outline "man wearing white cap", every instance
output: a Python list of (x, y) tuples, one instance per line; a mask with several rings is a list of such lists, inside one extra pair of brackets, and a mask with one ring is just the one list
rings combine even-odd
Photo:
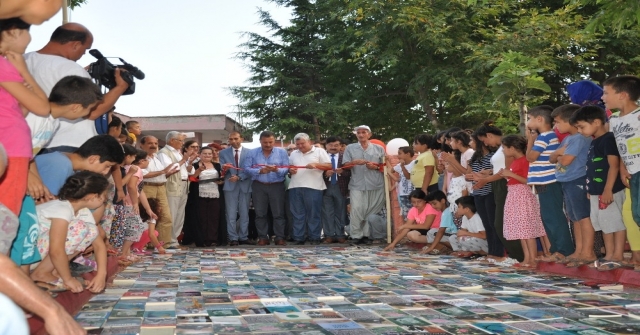
[(381, 210), (385, 203), (383, 175), (379, 168), (379, 164), (383, 162), (383, 158), (385, 154), (384, 150), (381, 146), (373, 144), (369, 140), (372, 134), (370, 128), (364, 124), (353, 129), (359, 142), (347, 146), (344, 153), (343, 160), (343, 165), (356, 165), (351, 168), (351, 179), (349, 183), (351, 212), (350, 210), (350, 234), (356, 244), (365, 244), (369, 243), (368, 238), (370, 234), (369, 227), (366, 223), (366, 219), (369, 215), (377, 213)]

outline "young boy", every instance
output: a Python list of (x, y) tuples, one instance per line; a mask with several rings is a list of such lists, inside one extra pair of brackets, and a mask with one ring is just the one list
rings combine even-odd
[[(401, 215), (405, 221), (408, 213), (411, 208), (411, 201), (409, 195), (414, 189), (410, 179), (410, 173), (415, 163), (414, 157), (414, 151), (412, 147), (408, 146), (398, 148), (398, 158), (401, 161), (392, 168), (398, 175), (392, 174), (389, 176), (398, 183), (396, 188), (401, 211)], [(386, 161), (390, 164), (390, 160)]]
[(68, 177), (74, 174), (74, 171), (78, 171), (85, 170), (105, 174), (110, 170), (111, 166), (122, 163), (124, 159), (124, 153), (122, 147), (117, 140), (108, 135), (100, 135), (92, 137), (88, 140), (72, 153), (54, 152), (37, 156), (35, 160), (39, 173), (42, 178), (43, 182), (54, 196), (57, 196), (60, 189)]
[(430, 245), (422, 249), (421, 254), (439, 254), (446, 247), (450, 248), (455, 251), (458, 249), (453, 249), (453, 246), (449, 240), (457, 240), (457, 235), (456, 234), (458, 230), (453, 221), (453, 215), (447, 203), (447, 197), (445, 193), (441, 191), (437, 191), (431, 193), (426, 196), (426, 201), (436, 210), (442, 212), (442, 214), (439, 228), (431, 228), (427, 233), (427, 241)]
[(623, 184), (627, 187), (626, 193), (627, 199), (623, 207), (623, 221), (627, 229), (627, 236), (632, 252), (631, 262), (636, 271), (640, 271), (640, 231), (638, 227), (640, 223), (640, 202), (638, 198), (640, 190), (640, 160), (637, 135), (640, 128), (638, 117), (640, 113), (637, 102), (640, 97), (640, 78), (633, 76), (620, 76), (611, 78), (604, 82), (604, 86), (602, 99), (608, 109), (620, 111), (611, 116), (609, 124), (611, 130), (615, 136), (621, 158), (620, 172)]
[(487, 255), (488, 251), (488, 244), (486, 238), (486, 233), (483, 224), (479, 215), (476, 211), (475, 201), (473, 196), (465, 196), (455, 200), (458, 207), (455, 215), (462, 217), (462, 224), (461, 229), (457, 231), (457, 240), (450, 239), (452, 249), (465, 251), (454, 253), (455, 256), (467, 258), (477, 254)]
[(134, 146), (137, 141), (137, 136), (141, 135), (141, 131), (142, 131), (140, 124), (136, 121), (134, 120), (130, 120), (125, 123), (126, 129), (128, 133), (128, 136), (132, 139), (134, 144), (133, 144)]
[(587, 156), (591, 142), (591, 137), (581, 135), (576, 127), (571, 122), (571, 117), (581, 106), (574, 104), (567, 104), (554, 109), (551, 115), (554, 119), (557, 130), (562, 134), (568, 135), (561, 141), (560, 148), (550, 155), (550, 162), (556, 164), (555, 177), (562, 187), (566, 212), (570, 220), (574, 225), (574, 232), (576, 248), (575, 252), (564, 259), (568, 267), (576, 267), (592, 263), (597, 259), (594, 250), (595, 232), (590, 219), (590, 205), (586, 188), (586, 172)]
[(553, 108), (549, 106), (544, 105), (531, 108), (528, 113), (527, 132), (528, 143), (526, 157), (530, 163), (527, 181), (529, 185), (534, 185), (536, 192), (539, 196), (541, 217), (549, 240), (551, 245), (549, 249), (550, 255), (537, 259), (542, 261), (551, 262), (559, 261), (574, 253), (575, 249), (571, 236), (568, 223), (563, 210), (563, 195), (561, 186), (556, 182), (555, 165), (549, 161), (550, 156), (559, 146), (558, 138), (552, 128), (552, 120), (551, 115)]
[(620, 164), (620, 157), (613, 132), (607, 132), (605, 127), (606, 121), (605, 111), (595, 106), (586, 106), (579, 109), (572, 118), (581, 134), (588, 137), (594, 137), (589, 150), (586, 166), (587, 190), (590, 198), (591, 216), (592, 225), (596, 231), (602, 230), (606, 253), (605, 257), (594, 262), (593, 266), (602, 271), (611, 270), (621, 267), (623, 256), (626, 235), (626, 231), (622, 216), (622, 209), (625, 199), (625, 187), (620, 178), (619, 170)]

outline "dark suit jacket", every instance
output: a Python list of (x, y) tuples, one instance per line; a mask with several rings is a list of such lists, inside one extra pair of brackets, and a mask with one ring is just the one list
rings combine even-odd
[[(348, 186), (350, 179), (351, 173), (350, 169), (344, 169), (341, 175), (339, 175), (337, 181), (341, 192), (344, 197), (347, 197), (349, 193)], [(343, 154), (339, 152), (338, 157), (337, 166), (341, 168), (342, 164)], [(323, 174), (324, 179), (327, 186), (327, 188), (330, 184), (330, 178)], [(327, 153), (330, 158), (331, 154)]]

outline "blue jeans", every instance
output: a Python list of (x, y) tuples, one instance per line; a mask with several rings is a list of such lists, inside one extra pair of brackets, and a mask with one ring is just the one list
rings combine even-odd
[(544, 227), (551, 244), (550, 251), (552, 253), (558, 252), (565, 256), (572, 254), (575, 250), (567, 219), (563, 210), (563, 195), (560, 183), (556, 182), (544, 185), (535, 185), (540, 204), (540, 211)]
[(322, 225), (321, 216), (323, 200), (323, 191), (309, 188), (293, 188), (289, 190), (290, 205), (293, 218), (293, 237), (295, 241), (305, 241), (305, 231), (307, 231), (308, 240), (320, 240), (321, 236)]

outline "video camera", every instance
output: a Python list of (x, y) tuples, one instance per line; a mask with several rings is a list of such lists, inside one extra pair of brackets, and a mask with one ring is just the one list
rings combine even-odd
[(124, 64), (120, 65), (115, 65), (110, 62), (96, 49), (92, 49), (88, 52), (97, 59), (97, 61), (89, 65), (88, 71), (90, 75), (97, 83), (97, 84), (105, 87), (111, 89), (116, 86), (115, 73), (116, 67), (125, 70), (120, 72), (122, 79), (129, 85), (127, 89), (122, 95), (129, 95), (135, 93), (135, 86), (134, 77), (141, 80), (145, 78), (145, 74), (136, 67), (128, 63), (121, 58), (117, 58)]

